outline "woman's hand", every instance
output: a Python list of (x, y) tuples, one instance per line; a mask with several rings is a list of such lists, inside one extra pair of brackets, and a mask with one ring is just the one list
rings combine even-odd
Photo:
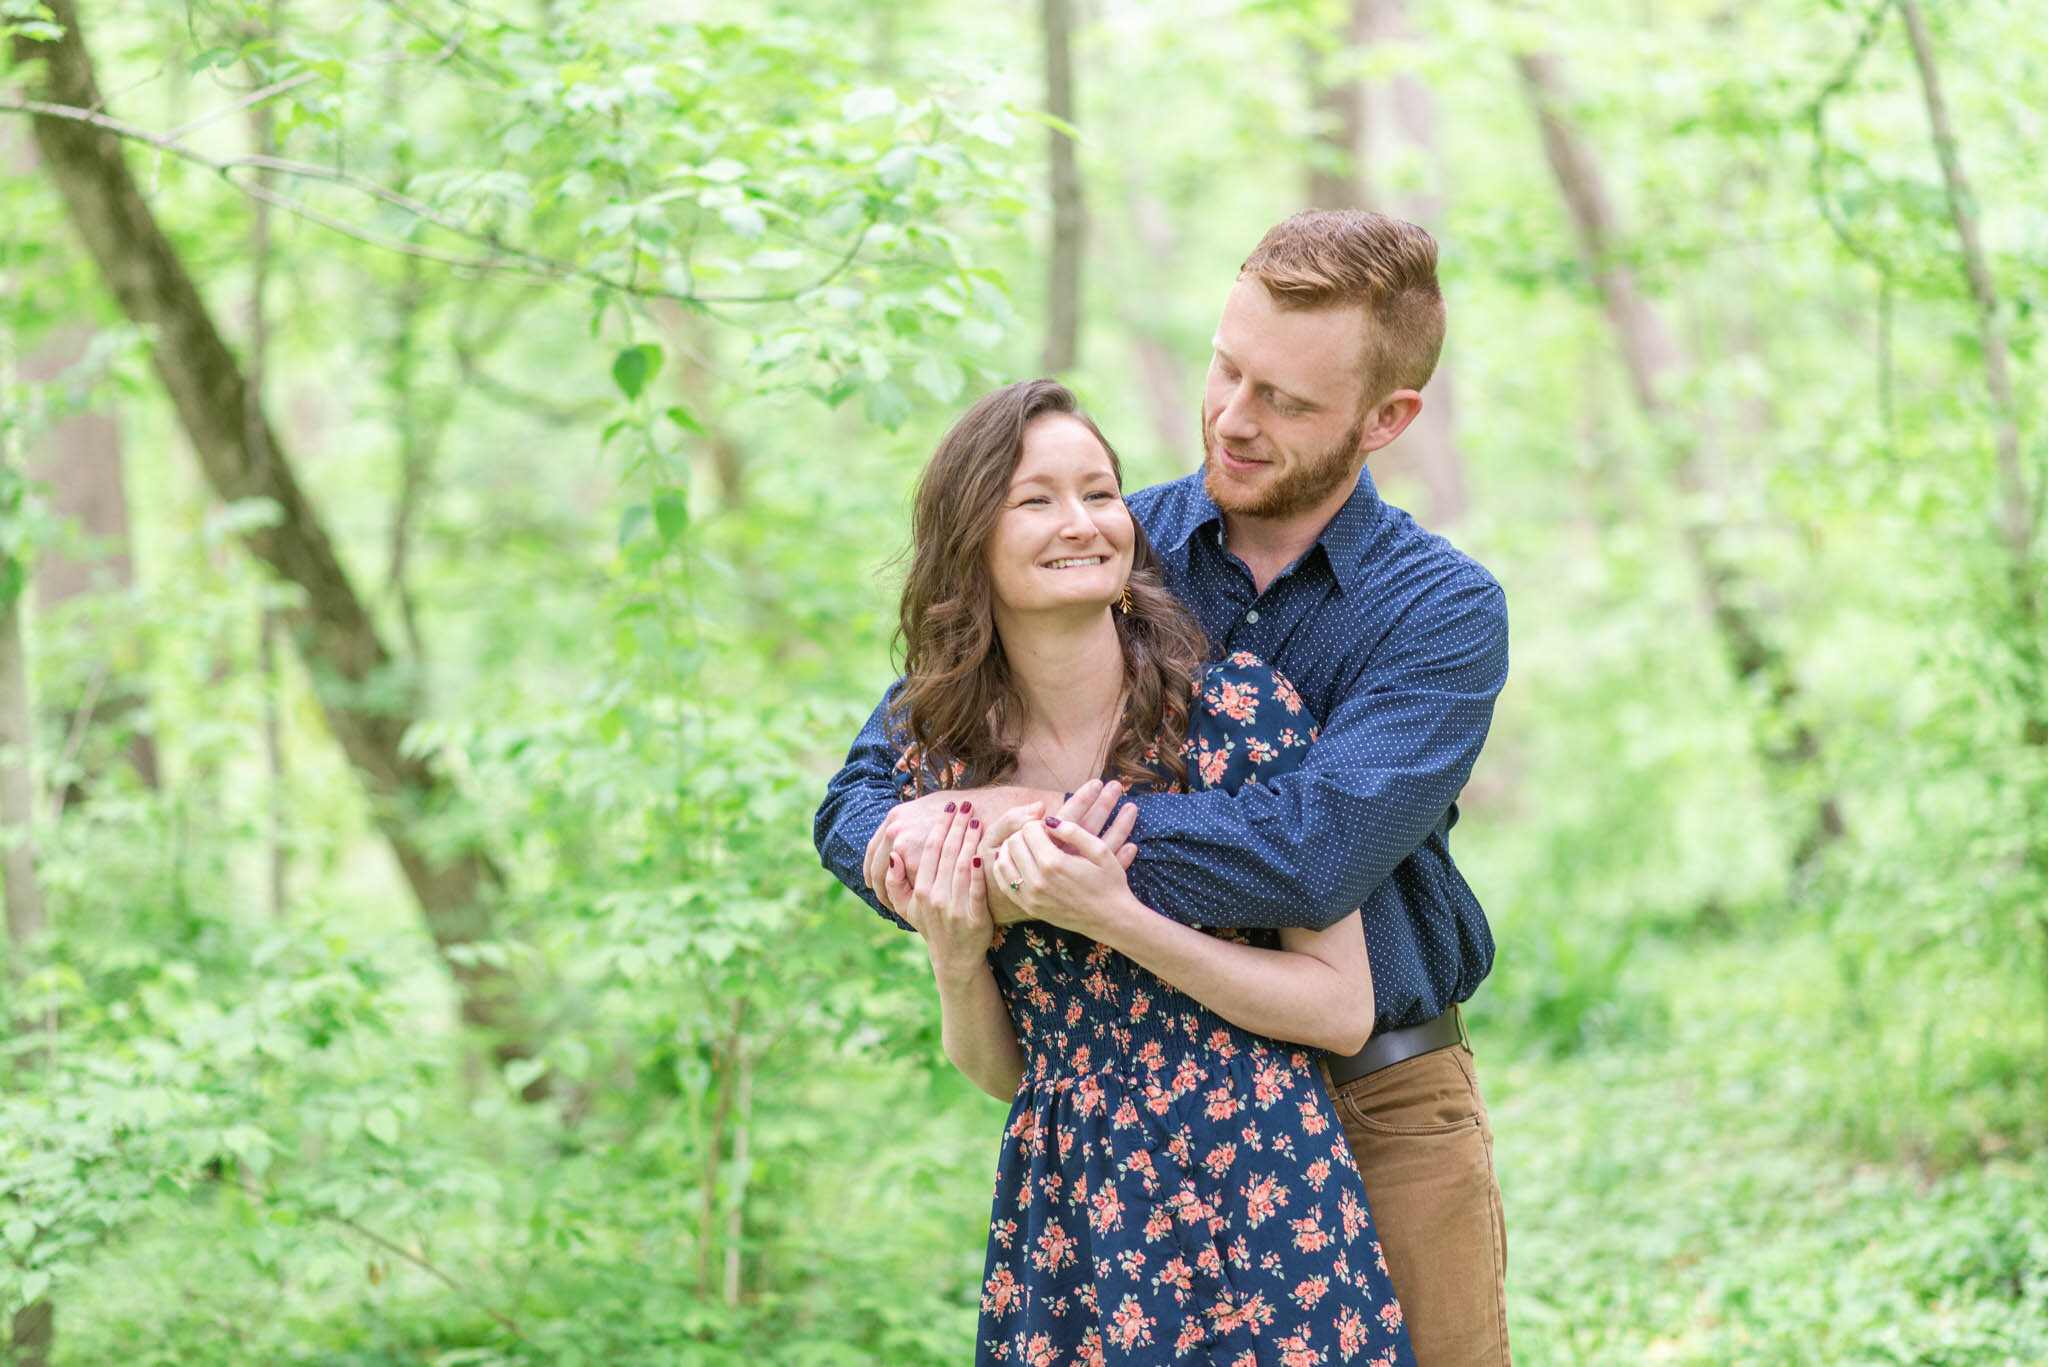
[(1099, 925), (1136, 905), (1128, 885), (1125, 860), (1118, 856), (1129, 828), (1129, 819), (1121, 815), (1110, 831), (1115, 843), (1095, 836), (1080, 823), (1055, 816), (1027, 822), (1005, 838), (985, 872), (1028, 917), (1096, 936)]
[(941, 979), (954, 979), (984, 970), (995, 927), (988, 911), (982, 870), (983, 858), (976, 852), (980, 823), (963, 804), (945, 815), (945, 824), (924, 844), (914, 876), (906, 871), (902, 855), (890, 853), (885, 877), (891, 901), (924, 936), (935, 972)]

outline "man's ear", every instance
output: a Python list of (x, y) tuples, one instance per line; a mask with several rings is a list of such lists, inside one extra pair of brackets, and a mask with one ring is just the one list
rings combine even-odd
[(1386, 396), (1366, 419), (1359, 443), (1359, 450), (1367, 452), (1376, 451), (1391, 443), (1409, 426), (1421, 410), (1423, 401), (1420, 393), (1412, 389), (1399, 389)]

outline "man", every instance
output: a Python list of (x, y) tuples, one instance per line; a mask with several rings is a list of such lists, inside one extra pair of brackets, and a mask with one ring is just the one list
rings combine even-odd
[[(1486, 570), (1379, 499), (1364, 463), (1414, 420), (1446, 326), (1433, 238), (1416, 226), (1368, 212), (1307, 212), (1273, 227), (1246, 261), (1222, 308), (1203, 404), (1204, 470), (1129, 498), (1161, 558), (1166, 579), (1222, 652), (1251, 651), (1293, 681), (1322, 730), (1300, 771), (1235, 792), (1134, 795), (1106, 836), (1120, 845), (1135, 815), (1138, 852), (1128, 875), (1138, 898), (1174, 920), (1214, 927), (1325, 927), (1362, 906), (1378, 1012), (1373, 1037), (1358, 1055), (1326, 1063), (1420, 1367), (1508, 1363), (1504, 1297), (1505, 1240), (1488, 1123), (1457, 1009), (1490, 970), (1494, 946), (1483, 912), (1447, 852), (1456, 799), (1481, 748), (1507, 668), (1505, 603)], [(898, 804), (884, 702), (863, 731), (819, 810), (815, 835), (824, 864), (873, 905), (892, 849), (910, 861), (957, 791)], [(982, 811), (1001, 812), (1035, 800), (1051, 812), (1062, 797), (1006, 787), (969, 794)]]

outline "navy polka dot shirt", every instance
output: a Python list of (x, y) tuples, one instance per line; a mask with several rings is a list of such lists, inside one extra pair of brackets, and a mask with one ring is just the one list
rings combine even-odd
[[(1218, 655), (1248, 650), (1293, 682), (1322, 728), (1299, 770), (1229, 792), (1136, 795), (1140, 856), (1130, 875), (1135, 894), (1153, 908), (1189, 924), (1236, 927), (1324, 927), (1362, 906), (1381, 1030), (1422, 1023), (1472, 995), (1491, 967), (1494, 944), (1483, 911), (1448, 853), (1457, 799), (1483, 744), (1508, 664), (1505, 596), (1484, 568), (1380, 499), (1369, 474), (1307, 552), (1259, 592), (1248, 569), (1224, 546), (1222, 518), (1196, 474), (1131, 495), (1129, 504), (1160, 554), (1167, 583), (1198, 618)], [(824, 865), (880, 911), (861, 874), (866, 844), (897, 798), (884, 702), (862, 730), (818, 813), (814, 833)]]

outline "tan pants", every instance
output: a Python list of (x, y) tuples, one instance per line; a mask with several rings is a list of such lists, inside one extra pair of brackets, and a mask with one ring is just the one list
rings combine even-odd
[(1504, 1297), (1506, 1251), (1502, 1202), (1493, 1167), (1491, 1129), (1466, 1046), (1453, 1046), (1403, 1061), (1333, 1090), (1337, 1111), (1364, 1182), (1374, 1221), (1419, 1367), (1509, 1367)]

